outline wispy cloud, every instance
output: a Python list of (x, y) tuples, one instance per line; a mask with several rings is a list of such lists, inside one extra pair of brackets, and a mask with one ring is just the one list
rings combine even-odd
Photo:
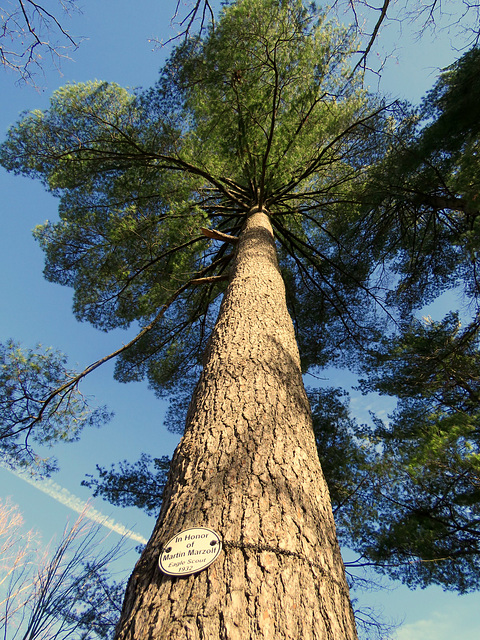
[(445, 612), (433, 611), (429, 618), (421, 619), (409, 624), (402, 626), (397, 633), (397, 640), (449, 640), (459, 638), (463, 640), (477, 640), (479, 636), (478, 625), (478, 613), (470, 608), (466, 610), (459, 603), (454, 606), (450, 606)]
[(87, 518), (123, 536), (131, 539), (142, 544), (146, 544), (147, 540), (139, 534), (131, 530), (95, 509), (87, 502), (76, 496), (66, 489), (50, 479), (36, 479), (24, 473), (8, 469), (12, 473), (19, 478), (45, 493), (58, 502), (78, 513), (84, 513)]

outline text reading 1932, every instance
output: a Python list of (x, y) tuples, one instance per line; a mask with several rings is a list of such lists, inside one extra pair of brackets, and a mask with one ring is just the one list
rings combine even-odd
[(213, 530), (205, 528), (192, 528), (183, 531), (177, 534), (167, 542), (159, 558), (159, 566), (163, 573), (170, 575), (187, 575), (198, 572), (204, 569), (214, 562), (219, 555), (222, 547), (220, 536)]

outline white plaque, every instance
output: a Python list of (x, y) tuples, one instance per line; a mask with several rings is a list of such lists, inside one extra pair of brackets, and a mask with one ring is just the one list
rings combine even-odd
[(170, 539), (165, 546), (159, 558), (159, 565), (161, 570), (166, 574), (175, 576), (182, 575), (187, 575), (198, 572), (204, 569), (214, 562), (221, 552), (222, 545), (220, 536), (213, 530), (206, 528), (192, 528), (180, 532)]

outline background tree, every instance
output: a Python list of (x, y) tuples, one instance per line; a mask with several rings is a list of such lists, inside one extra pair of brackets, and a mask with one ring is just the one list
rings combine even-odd
[[(463, 0), (459, 2), (452, 2), (447, 5), (437, 0), (410, 1), (401, 3), (390, 0), (378, 0), (374, 2), (367, 0), (335, 0), (332, 4), (332, 8), (341, 21), (352, 25), (360, 43), (355, 67), (381, 75), (387, 59), (395, 54), (400, 38), (400, 31), (395, 37), (389, 36), (387, 47), (383, 43), (382, 37), (392, 26), (394, 33), (399, 24), (402, 31), (406, 27), (415, 31), (419, 38), (436, 36), (440, 31), (448, 31), (457, 47), (457, 51), (467, 50), (478, 45), (480, 33), (480, 14), (478, 3), (473, 0)], [(458, 45), (461, 39), (463, 45)]]
[[(372, 190), (383, 200), (371, 229), (382, 233), (392, 221), (395, 232), (390, 241), (398, 247), (395, 268), (397, 283), (390, 295), (396, 298), (403, 318), (395, 334), (387, 337), (359, 364), (363, 374), (362, 389), (398, 397), (397, 408), (386, 424), (377, 420), (374, 430), (363, 430), (379, 450), (377, 477), (390, 479), (374, 482), (371, 496), (364, 499), (379, 508), (375, 519), (365, 523), (364, 531), (352, 530), (350, 543), (380, 570), (413, 586), (434, 584), (464, 592), (478, 588), (479, 533), (478, 518), (479, 439), (478, 434), (479, 290), (478, 283), (478, 191), (480, 183), (477, 156), (479, 132), (475, 115), (478, 105), (480, 57), (475, 47), (442, 73), (434, 88), (427, 94), (418, 117), (410, 118), (399, 132)], [(464, 300), (463, 314), (451, 312), (441, 321), (414, 317), (422, 305), (453, 289)]]
[(403, 126), (393, 133), (395, 142), (371, 189), (372, 198), (381, 201), (370, 221), (372, 233), (383, 234), (386, 229), (395, 230), (389, 242), (396, 243), (398, 264), (394, 267), (399, 278), (395, 294), (401, 302), (403, 313), (407, 315), (434, 299), (447, 289), (461, 286), (472, 305), (471, 315), (476, 316), (478, 293), (476, 251), (476, 220), (478, 216), (477, 196), (479, 180), (476, 153), (478, 145), (478, 125), (474, 122), (479, 89), (476, 79), (480, 58), (476, 48), (464, 54), (451, 68), (444, 70), (432, 91), (428, 93), (418, 114), (411, 111), (404, 120)]
[(94, 489), (93, 493), (94, 497), (100, 496), (112, 504), (118, 506), (134, 506), (143, 510), (149, 515), (158, 516), (162, 501), (162, 496), (171, 460), (166, 455), (161, 458), (153, 458), (143, 453), (139, 460), (133, 463), (125, 460), (117, 465), (112, 465), (110, 470), (97, 466), (98, 478), (89, 475), (81, 484)]
[(0, 502), (0, 568), (1, 572), (0, 587), (0, 625), (5, 628), (9, 619), (19, 615), (19, 611), (29, 599), (33, 583), (30, 578), (28, 570), (32, 554), (36, 546), (35, 535), (33, 531), (23, 531), (23, 518), (17, 507), (8, 500)]
[(376, 420), (376, 427), (366, 435), (376, 443), (381, 453), (376, 460), (377, 474), (372, 474), (373, 484), (370, 500), (376, 518), (364, 521), (359, 529), (350, 527), (352, 534), (350, 544), (379, 570), (413, 587), (439, 583), (444, 588), (464, 592), (478, 589), (480, 532), (479, 513), (478, 370), (478, 335), (469, 329), (462, 330), (454, 313), (439, 322), (428, 320), (415, 322), (404, 334), (386, 344), (373, 360), (368, 380), (363, 381), (363, 389), (371, 389), (399, 397), (397, 407), (387, 424)]
[[(76, 440), (84, 427), (104, 424), (110, 417), (105, 408), (91, 409), (88, 405), (87, 400), (78, 390), (78, 381), (71, 384), (75, 376), (74, 372), (66, 368), (66, 356), (50, 348), (42, 350), (39, 344), (36, 350), (22, 348), (17, 342), (9, 341), (4, 345), (0, 344), (0, 450), (4, 464), (14, 468), (28, 467), (33, 473), (48, 474), (56, 469), (56, 462), (54, 458), (45, 458), (35, 450), (34, 445), (50, 448), (56, 443)], [(63, 392), (58, 388), (66, 384)]]
[(40, 543), (31, 532), (27, 534), (23, 529), (23, 521), (17, 508), (5, 502), (0, 507), (2, 581), (1, 585), (0, 620), (2, 635), (6, 640), (45, 638), (61, 640), (76, 634), (86, 640), (112, 638), (121, 605), (125, 584), (113, 581), (108, 572), (109, 565), (122, 554), (122, 542), (105, 551), (98, 550), (105, 541), (100, 534), (101, 525), (93, 525), (82, 513), (72, 526), (66, 528), (60, 541), (52, 550), (42, 549)]
[[(4, 147), (4, 162), (11, 168), (39, 175), (62, 196), (60, 225), (47, 225), (38, 232), (48, 254), (47, 275), (53, 280), (76, 286), (76, 314), (103, 328), (143, 322), (142, 334), (122, 354), (116, 375), (125, 380), (146, 376), (161, 395), (184, 387), (200, 364), (200, 356), (217, 310), (216, 302), (225, 285), (226, 265), (233, 260), (229, 251), (246, 216), (264, 208), (270, 212), (281, 251), (280, 258), (305, 367), (319, 367), (378, 339), (388, 316), (385, 304), (398, 305), (400, 288), (382, 301), (386, 273), (396, 274), (394, 260), (408, 253), (398, 242), (396, 216), (385, 219), (394, 223), (375, 228), (378, 218), (365, 210), (367, 174), (389, 148), (381, 107), (366, 97), (340, 62), (348, 52), (348, 41), (326, 26), (331, 40), (313, 37), (304, 14), (294, 12), (296, 29), (294, 33), (264, 16), (244, 9), (249, 3), (240, 3), (204, 41), (190, 40), (176, 50), (157, 88), (137, 99), (113, 85), (77, 86), (58, 93), (48, 114), (34, 113), (22, 122)], [(234, 62), (224, 45), (240, 35), (247, 46)], [(216, 219), (220, 231), (191, 234), (210, 219)], [(413, 286), (419, 271), (406, 272)], [(212, 240), (205, 250), (205, 236)]]

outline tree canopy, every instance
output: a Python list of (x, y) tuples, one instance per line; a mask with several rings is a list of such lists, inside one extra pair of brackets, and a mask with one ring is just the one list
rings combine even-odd
[(372, 436), (382, 446), (382, 456), (377, 459), (373, 496), (377, 513), (374, 521), (367, 521), (362, 533), (356, 532), (356, 547), (392, 577), (399, 578), (411, 586), (424, 586), (434, 583), (463, 592), (479, 589), (479, 480), (480, 476), (478, 378), (479, 364), (478, 333), (470, 327), (462, 329), (457, 314), (451, 313), (438, 323), (429, 318), (414, 322), (405, 332), (380, 350), (363, 385), (365, 390), (371, 389), (398, 397), (397, 407), (387, 423), (378, 420)]
[[(68, 85), (54, 94), (48, 111), (25, 114), (2, 145), (0, 159), (7, 169), (39, 179), (59, 198), (59, 221), (40, 225), (35, 233), (46, 254), (46, 278), (74, 288), (74, 315), (103, 330), (134, 325), (139, 335), (117, 353), (116, 376), (120, 381), (147, 379), (159, 397), (185, 398), (200, 369), (204, 349), (218, 310), (237, 233), (247, 213), (256, 206), (269, 210), (305, 372), (334, 364), (354, 366), (365, 374), (364, 388), (401, 397), (391, 424), (361, 430), (351, 423), (335, 392), (312, 393), (319, 424), (317, 439), (338, 508), (344, 538), (371, 562), (415, 585), (436, 581), (448, 587), (457, 571), (455, 586), (463, 590), (476, 586), (478, 461), (476, 369), (478, 359), (477, 198), (478, 188), (476, 102), (479, 52), (475, 49), (443, 74), (419, 111), (402, 104), (389, 105), (364, 90), (360, 70), (349, 63), (358, 47), (350, 29), (329, 20), (323, 13), (298, 1), (243, 0), (225, 7), (215, 28), (178, 44), (152, 89), (136, 94), (105, 82)], [(442, 293), (461, 284), (471, 303), (473, 322), (461, 332), (453, 315), (438, 323), (419, 324), (414, 312)], [(328, 448), (336, 439), (349, 449), (340, 467), (329, 469)], [(317, 406), (330, 407), (330, 436)], [(231, 41), (243, 42), (235, 57), (231, 55)], [(26, 428), (39, 424), (38, 409)], [(461, 568), (455, 548), (465, 549)], [(350, 518), (362, 499), (364, 507)], [(350, 464), (357, 475), (344, 473)]]
[[(346, 61), (354, 46), (347, 29), (328, 23), (322, 15), (298, 2), (281, 3), (246, 0), (225, 9), (223, 20), (203, 39), (193, 38), (177, 47), (154, 88), (136, 96), (115, 85), (100, 82), (66, 86), (54, 94), (49, 111), (26, 114), (2, 146), (1, 161), (8, 169), (38, 178), (60, 198), (59, 221), (40, 226), (35, 233), (46, 253), (45, 275), (49, 280), (74, 287), (74, 315), (104, 330), (136, 323), (146, 332), (117, 359), (116, 376), (122, 381), (147, 377), (157, 394), (169, 393), (197, 375), (205, 343), (216, 314), (230, 255), (229, 244), (205, 236), (200, 229), (213, 225), (220, 233), (235, 234), (246, 211), (261, 203), (271, 211), (305, 366), (317, 366), (340, 354), (341, 347), (372, 335), (376, 298), (372, 278), (377, 266), (366, 241), (357, 234), (352, 223), (360, 216), (357, 192), (372, 162), (381, 152), (382, 105), (364, 92), (359, 78), (351, 77)], [(233, 60), (228, 46), (235, 30), (243, 44), (239, 57)]]
[[(355, 548), (385, 572), (415, 587), (434, 583), (463, 592), (478, 588), (479, 564), (478, 492), (479, 482), (478, 372), (479, 344), (478, 225), (478, 126), (477, 121), (479, 53), (475, 47), (442, 73), (433, 89), (427, 94), (416, 117), (395, 135), (396, 142), (372, 183), (383, 200), (376, 217), (381, 226), (395, 219), (393, 239), (399, 248), (396, 260), (397, 283), (395, 292), (400, 312), (398, 325), (394, 333), (387, 334), (359, 365), (363, 378), (360, 388), (397, 398), (397, 408), (386, 423), (377, 419), (374, 429), (362, 431), (382, 452), (373, 465), (375, 480), (371, 497), (363, 497), (379, 511), (363, 530), (350, 533)], [(442, 294), (448, 295), (447, 306), (462, 298), (462, 314), (452, 310), (441, 320), (418, 316), (418, 310)]]

